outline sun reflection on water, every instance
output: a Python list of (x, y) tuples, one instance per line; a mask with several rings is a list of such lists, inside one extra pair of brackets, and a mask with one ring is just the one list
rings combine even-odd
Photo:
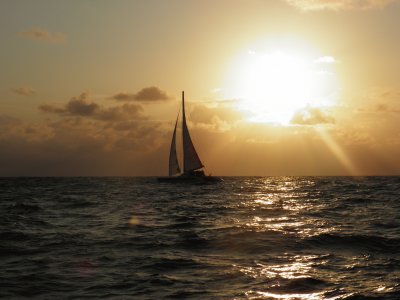
[(316, 272), (318, 268), (323, 268), (329, 260), (329, 255), (323, 253), (311, 255), (297, 248), (297, 244), (312, 237), (330, 233), (339, 229), (331, 225), (321, 216), (328, 207), (326, 202), (321, 202), (319, 190), (314, 188), (316, 183), (313, 179), (279, 178), (261, 178), (256, 186), (253, 181), (251, 187), (243, 186), (243, 192), (240, 196), (241, 201), (235, 209), (240, 212), (239, 217), (235, 218), (235, 226), (241, 227), (247, 231), (259, 233), (260, 242), (275, 245), (282, 243), (282, 239), (286, 240), (285, 249), (290, 252), (279, 255), (267, 256), (258, 260), (254, 260), (254, 264), (246, 265), (237, 264), (233, 267), (246, 276), (251, 278), (257, 282), (262, 282), (262, 287), (253, 287), (244, 292), (246, 298), (252, 299), (338, 299), (337, 295), (328, 297), (329, 289), (323, 280), (319, 280), (321, 274)]
[(242, 226), (254, 231), (271, 231), (280, 232), (286, 234), (296, 234), (304, 238), (329, 233), (338, 229), (330, 225), (320, 218), (311, 217), (306, 215), (325, 208), (318, 201), (319, 194), (313, 188), (315, 185), (315, 181), (310, 179), (282, 178), (272, 178), (261, 178), (256, 186), (253, 181), (250, 189), (246, 184), (241, 188), (245, 191), (248, 189), (247, 193), (240, 194), (242, 201), (238, 208), (252, 213), (240, 219), (236, 219), (236, 225)]
[[(380, 247), (381, 239), (372, 240), (373, 246), (367, 244), (368, 236), (358, 236), (359, 229), (354, 229), (356, 220), (346, 220), (347, 216), (354, 211), (354, 204), (349, 196), (343, 194), (342, 187), (337, 187), (336, 182), (343, 179), (300, 178), (270, 177), (242, 181), (234, 200), (226, 206), (229, 217), (225, 219), (227, 232), (231, 228), (234, 232), (221, 245), (236, 255), (235, 262), (231, 264), (233, 269), (249, 280), (250, 285), (240, 291), (243, 297), (249, 299), (345, 299), (365, 292), (380, 295), (396, 291), (397, 285), (384, 285), (380, 279), (371, 280), (371, 276), (385, 276), (396, 283), (398, 273), (387, 275), (379, 271), (380, 265), (390, 265), (394, 263), (379, 257), (372, 259), (359, 251), (368, 251), (372, 247)], [(367, 279), (360, 282), (361, 274), (367, 269)], [(341, 270), (333, 276), (331, 270), (335, 268)], [(343, 282), (347, 283), (350, 289), (342, 289)], [(370, 264), (377, 261), (376, 271)]]
[[(306, 299), (309, 300), (314, 300), (327, 299), (323, 297), (323, 292), (312, 293), (300, 294), (279, 294), (267, 292), (258, 291), (254, 292), (250, 291), (252, 292), (246, 292), (246, 296), (250, 299), (260, 299), (260, 297), (265, 298), (281, 299), (294, 300)], [(333, 300), (338, 298), (328, 298)]]
[(305, 278), (309, 278), (312, 274), (312, 267), (316, 265), (316, 264), (320, 266), (326, 264), (327, 258), (323, 256), (317, 255), (297, 255), (293, 256), (287, 255), (289, 256), (278, 256), (277, 259), (285, 260), (285, 261), (289, 260), (291, 263), (273, 264), (269, 265), (264, 262), (255, 262), (255, 266), (249, 267), (239, 267), (240, 271), (245, 274), (253, 278), (265, 277), (270, 278), (283, 278), (290, 279)]
[[(316, 265), (321, 266), (328, 262), (328, 258), (323, 255), (292, 255), (276, 257), (278, 259), (286, 262), (279, 264), (268, 264), (264, 262), (255, 262), (254, 266), (235, 266), (242, 273), (254, 279), (264, 280), (268, 283), (263, 290), (256, 290), (252, 289), (244, 293), (250, 299), (309, 299), (336, 299), (334, 298), (325, 298), (326, 292), (319, 291), (315, 291), (322, 282), (313, 278), (315, 271), (314, 269)], [(301, 280), (304, 281), (303, 285), (316, 286), (314, 290), (312, 287), (305, 287), (304, 291), (291, 288), (290, 285), (293, 281), (297, 282), (301, 287), (302, 283)]]

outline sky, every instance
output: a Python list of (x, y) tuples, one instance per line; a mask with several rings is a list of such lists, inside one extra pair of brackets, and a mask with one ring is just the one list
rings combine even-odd
[(152, 176), (167, 175), (169, 150), (174, 124), (180, 107), (181, 91), (185, 90), (186, 114), (192, 139), (208, 174), (230, 176), (327, 176), (400, 175), (400, 37), (400, 1), (394, 0), (132, 0), (61, 1), (55, 0), (5, 0), (0, 2), (0, 176)]

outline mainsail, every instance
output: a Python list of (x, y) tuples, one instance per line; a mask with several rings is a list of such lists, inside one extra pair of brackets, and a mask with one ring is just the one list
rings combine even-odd
[(176, 132), (179, 114), (179, 112), (177, 118), (175, 125), (172, 139), (171, 143), (169, 159), (169, 176), (173, 176), (180, 173), (181, 172), (180, 169), (177, 157), (176, 146)]
[(189, 131), (186, 122), (185, 110), (184, 101), (184, 92), (182, 92), (182, 110), (183, 114), (182, 119), (182, 125), (183, 147), (183, 169), (184, 173), (196, 170), (201, 168), (204, 167), (195, 149), (189, 133)]

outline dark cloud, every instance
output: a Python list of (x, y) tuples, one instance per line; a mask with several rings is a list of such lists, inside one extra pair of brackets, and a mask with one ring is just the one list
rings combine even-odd
[(52, 33), (48, 31), (38, 27), (35, 27), (28, 30), (19, 33), (19, 35), (23, 37), (45, 42), (58, 44), (59, 43), (64, 43), (66, 40), (65, 35), (60, 33)]
[(13, 88), (11, 91), (16, 94), (18, 95), (25, 96), (32, 96), (36, 95), (36, 92), (34, 90), (29, 87), (16, 87), (18, 88)]
[(89, 98), (90, 96), (88, 92), (83, 92), (77, 97), (72, 97), (68, 103), (62, 107), (57, 106), (49, 104), (40, 105), (39, 108), (42, 112), (68, 115), (85, 116), (93, 116), (99, 108), (99, 105), (93, 102), (89, 102)]
[(166, 92), (155, 86), (150, 86), (152, 87), (147, 87), (142, 89), (136, 93), (129, 93), (121, 92), (114, 95), (110, 98), (112, 99), (120, 101), (139, 101), (146, 102), (159, 101), (163, 101), (172, 99)]
[(143, 108), (137, 104), (125, 103), (108, 107), (100, 105), (92, 100), (89, 93), (84, 92), (63, 104), (56, 105), (50, 104), (41, 105), (39, 109), (43, 112), (54, 114), (60, 117), (34, 122), (25, 122), (9, 116), (0, 115), (0, 176), (25, 176), (122, 175), (144, 175), (161, 174), (167, 170), (165, 156), (168, 151), (168, 145), (171, 137), (165, 134), (170, 131), (162, 122), (150, 121), (143, 112)]
[(166, 147), (170, 139), (165, 134), (163, 125), (157, 122), (124, 120), (113, 122), (107, 122), (94, 118), (81, 117), (77, 118), (64, 117), (54, 121), (46, 120), (35, 123), (26, 123), (11, 117), (0, 115), (0, 176), (21, 176), (108, 175), (142, 175), (161, 174), (164, 168), (163, 164), (166, 151), (159, 152), (160, 147)]
[(0, 115), (0, 129), (3, 126), (8, 126), (6, 125), (12, 124), (19, 123), (19, 120), (17, 118), (6, 115)]
[(100, 120), (107, 121), (127, 120), (132, 119), (136, 119), (143, 120), (147, 119), (147, 117), (143, 115), (143, 109), (141, 106), (132, 104), (123, 104), (122, 106), (118, 106), (107, 108), (100, 109), (96, 114), (95, 117)]
[(71, 115), (84, 116), (92, 116), (96, 114), (99, 109), (99, 105), (95, 103), (90, 103), (84, 100), (78, 99), (73, 99), (68, 102), (65, 107), (65, 111), (69, 114)]
[(342, 10), (361, 10), (382, 8), (398, 0), (286, 0), (286, 2), (304, 11), (325, 10), (333, 10), (337, 11)]
[(94, 102), (90, 101), (90, 94), (87, 92), (83, 92), (77, 97), (72, 98), (62, 107), (49, 104), (46, 104), (39, 106), (39, 110), (46, 113), (54, 113), (63, 116), (68, 116), (89, 117), (103, 121), (117, 121), (135, 118), (134, 119), (144, 120), (148, 118), (143, 113), (143, 109), (140, 105), (134, 104), (124, 104), (120, 106), (107, 107), (103, 107)]
[(140, 101), (148, 101), (167, 100), (171, 98), (163, 91), (157, 87), (153, 86), (151, 87), (144, 88), (137, 93), (136, 94), (136, 99)]
[(135, 101), (136, 99), (136, 94), (134, 94), (123, 92), (121, 92), (116, 94), (109, 98), (120, 101)]
[(40, 111), (47, 113), (55, 113), (60, 114), (65, 112), (65, 109), (63, 108), (57, 107), (53, 105), (49, 104), (43, 104), (38, 107)]
[(377, 112), (386, 113), (400, 113), (400, 110), (392, 107), (387, 104), (381, 103), (382, 104), (378, 104), (375, 109)]
[(321, 110), (317, 108), (308, 107), (297, 111), (293, 116), (290, 122), (291, 124), (302, 125), (309, 125), (326, 124), (333, 123), (335, 122), (334, 118)]

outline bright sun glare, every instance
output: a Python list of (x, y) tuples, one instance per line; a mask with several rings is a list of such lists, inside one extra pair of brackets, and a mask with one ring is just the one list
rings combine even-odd
[(325, 108), (333, 105), (336, 100), (336, 95), (338, 90), (336, 77), (331, 67), (334, 62), (333, 57), (313, 57), (290, 51), (281, 51), (267, 51), (263, 53), (249, 52), (235, 61), (233, 68), (230, 72), (230, 77), (227, 89), (230, 94), (225, 96), (239, 99), (239, 108), (243, 111), (249, 113), (249, 120), (257, 122), (270, 122), (288, 125), (296, 111), (309, 107)]

